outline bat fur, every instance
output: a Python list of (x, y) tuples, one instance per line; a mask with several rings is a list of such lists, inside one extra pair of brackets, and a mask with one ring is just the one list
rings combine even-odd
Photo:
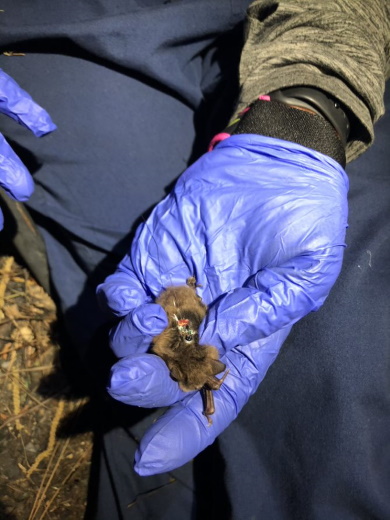
[(212, 422), (210, 416), (215, 412), (212, 390), (218, 390), (227, 376), (227, 370), (221, 379), (214, 377), (225, 370), (226, 366), (219, 359), (219, 353), (215, 347), (208, 345), (200, 345), (198, 331), (201, 323), (207, 312), (207, 307), (196, 293), (196, 279), (192, 277), (187, 280), (187, 286), (169, 286), (155, 301), (164, 308), (168, 318), (168, 325), (164, 331), (153, 339), (151, 351), (160, 356), (166, 363), (172, 376), (178, 383), (180, 388), (184, 391), (202, 390), (204, 405), (204, 413), (210, 425)]

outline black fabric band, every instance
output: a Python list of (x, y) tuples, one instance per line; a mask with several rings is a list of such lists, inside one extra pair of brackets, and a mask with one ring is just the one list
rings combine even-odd
[(250, 109), (244, 114), (232, 133), (235, 134), (258, 134), (294, 142), (317, 151), (331, 157), (344, 167), (346, 163), (345, 148), (339, 136), (331, 124), (325, 119), (319, 115), (294, 108), (282, 102), (257, 100), (252, 104)]
[(291, 105), (310, 109), (330, 122), (340, 137), (345, 147), (347, 143), (350, 131), (350, 124), (345, 111), (340, 105), (340, 103), (327, 94), (318, 89), (307, 87), (293, 87), (268, 93), (271, 99)]

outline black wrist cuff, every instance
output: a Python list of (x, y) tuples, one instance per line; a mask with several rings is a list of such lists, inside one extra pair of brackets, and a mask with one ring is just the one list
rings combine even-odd
[(309, 109), (313, 111), (327, 119), (335, 129), (342, 141), (344, 146), (347, 144), (350, 131), (350, 126), (349, 121), (345, 112), (337, 101), (323, 91), (309, 87), (300, 87), (298, 86), (275, 91), (269, 93), (270, 100), (280, 101), (293, 106)]
[(331, 157), (344, 167), (346, 163), (345, 147), (340, 137), (333, 126), (320, 115), (294, 108), (284, 102), (276, 101), (269, 101), (258, 100), (253, 103), (248, 111), (244, 113), (234, 128), (228, 129), (233, 134), (258, 134), (294, 142), (315, 150)]

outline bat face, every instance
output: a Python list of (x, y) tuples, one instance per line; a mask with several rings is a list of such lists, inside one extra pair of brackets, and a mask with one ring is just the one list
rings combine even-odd
[(176, 332), (177, 340), (171, 348), (176, 351), (179, 347), (183, 348), (198, 345), (199, 337), (198, 331), (201, 321), (200, 316), (188, 311), (184, 313), (173, 314), (170, 320), (170, 327)]
[(196, 332), (192, 327), (192, 325), (189, 319), (181, 319), (179, 320), (174, 314), (174, 317), (177, 321), (177, 326), (179, 334), (182, 339), (185, 343), (189, 344), (193, 343)]

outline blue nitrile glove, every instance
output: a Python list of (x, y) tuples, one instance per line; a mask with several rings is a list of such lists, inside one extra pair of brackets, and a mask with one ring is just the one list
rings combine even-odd
[[(33, 132), (36, 136), (40, 137), (54, 130), (56, 127), (47, 112), (35, 103), (29, 95), (10, 77), (0, 69), (0, 112), (10, 117)], [(28, 199), (34, 190), (33, 180), (29, 172), (1, 134), (0, 135), (0, 185), (7, 193), (12, 198), (19, 201), (24, 201)], [(0, 210), (0, 229), (3, 229), (3, 216)]]
[[(257, 135), (241, 134), (226, 139), (211, 152), (203, 156), (180, 177), (172, 193), (157, 205), (146, 223), (139, 227), (130, 251), (113, 274), (98, 289), (99, 300), (114, 314), (123, 318), (110, 334), (111, 347), (121, 360), (113, 367), (109, 393), (125, 403), (149, 407), (175, 404), (148, 431), (141, 443), (136, 459), (136, 470), (143, 475), (167, 471), (185, 463), (212, 442), (236, 416), (263, 378), (293, 324), (309, 312), (318, 309), (326, 298), (340, 271), (347, 223), (347, 200), (348, 180), (342, 167), (330, 158), (294, 143)], [(167, 286), (184, 284), (189, 276), (194, 276), (200, 285), (198, 293), (210, 307), (201, 331), (201, 343), (216, 345), (230, 372), (221, 389), (215, 392), (216, 411), (210, 428), (203, 414), (200, 393), (185, 394), (171, 378), (164, 362), (153, 354), (146, 354), (153, 336), (159, 334), (167, 324), (165, 313), (161, 307), (153, 303), (155, 297)]]

